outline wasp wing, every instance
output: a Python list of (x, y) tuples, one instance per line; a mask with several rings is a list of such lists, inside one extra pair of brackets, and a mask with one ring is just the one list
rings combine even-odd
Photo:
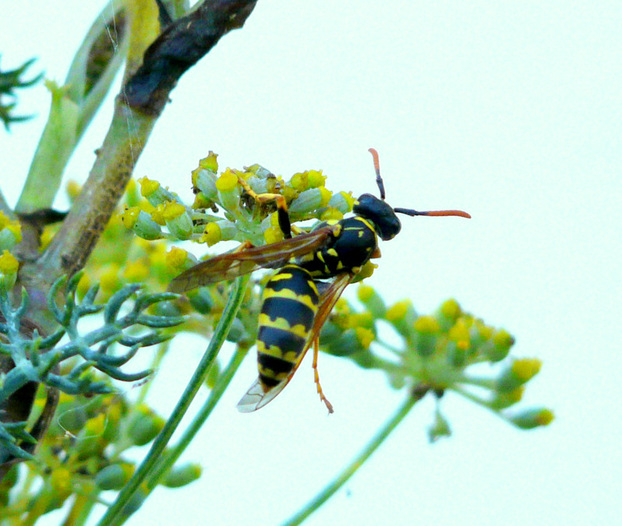
[(286, 386), (292, 378), (303, 359), (306, 353), (313, 343), (319, 336), (321, 329), (332, 310), (345, 289), (351, 282), (354, 276), (349, 273), (344, 273), (335, 277), (322, 292), (319, 303), (318, 310), (314, 319), (314, 323), (303, 348), (294, 367), (288, 376), (281, 382), (267, 391), (264, 390), (259, 378), (254, 382), (239, 402), (237, 406), (238, 410), (245, 413), (255, 411), (265, 406), (277, 396)]
[(293, 257), (298, 257), (314, 251), (323, 246), (331, 235), (335, 235), (335, 226), (327, 226), (314, 231), (305, 233), (283, 241), (258, 247), (245, 248), (219, 255), (199, 263), (182, 273), (171, 281), (167, 290), (172, 292), (181, 293), (198, 287), (225, 280), (229, 280), (244, 274), (250, 273), (259, 267), (270, 268), (276, 268), (283, 265)]

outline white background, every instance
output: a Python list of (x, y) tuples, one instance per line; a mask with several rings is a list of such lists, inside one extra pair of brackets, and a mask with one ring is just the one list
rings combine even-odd
[[(423, 402), (343, 489), (307, 522), (314, 525), (433, 524), (437, 525), (612, 524), (620, 517), (621, 422), (620, 411), (620, 315), (622, 74), (622, 5), (615, 1), (391, 1), (294, 2), (263, 0), (242, 30), (233, 32), (180, 81), (134, 172), (157, 179), (191, 200), (189, 173), (210, 149), (219, 153), (221, 166), (239, 167), (257, 162), (284, 176), (306, 169), (324, 169), (330, 189), (376, 192), (368, 146), (378, 148), (389, 202), (399, 207), (466, 209), (474, 219), (404, 218), (402, 235), (382, 246), (383, 260), (371, 283), (390, 301), (410, 296), (419, 312), (429, 312), (450, 296), (491, 324), (507, 328), (517, 339), (515, 355), (542, 358), (541, 375), (529, 385), (525, 403), (552, 406), (557, 420), (548, 428), (523, 433), (450, 393), (442, 402), (455, 435), (431, 446), (424, 432), (432, 417), (432, 401)], [(282, 396), (257, 414), (240, 415), (233, 406), (256, 374), (252, 356), (247, 359), (216, 411), (184, 459), (201, 461), (205, 469), (202, 479), (184, 490), (157, 490), (130, 524), (278, 524), (305, 503), (354, 455), (405, 396), (390, 390), (382, 374), (366, 372), (345, 361), (322, 355), (320, 364), (323, 386), (337, 412), (328, 418), (314, 391), (311, 368), (306, 362)], [(39, 57), (34, 69), (62, 83), (73, 54), (103, 2), (12, 2), (0, 19), (2, 69), (12, 68), (32, 57)], [(41, 85), (24, 93), (18, 109), (37, 118), (0, 134), (1, 187), (13, 205), (47, 115), (49, 95)], [(203, 342), (177, 348), (165, 365), (173, 379), (160, 378), (153, 402), (167, 415), (202, 352)], [(110, 97), (67, 169), (66, 177), (84, 181), (109, 123), (113, 101)]]

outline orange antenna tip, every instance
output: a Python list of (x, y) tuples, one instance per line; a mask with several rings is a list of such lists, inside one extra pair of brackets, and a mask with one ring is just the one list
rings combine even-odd
[(372, 154), (376, 176), (376, 180), (380, 193), (380, 197), (384, 202), (385, 197), (385, 193), (384, 184), (382, 178), (380, 174), (379, 159), (378, 152), (373, 148), (369, 148), (368, 151)]
[(467, 218), (471, 219), (471, 215), (466, 212), (459, 210), (443, 210), (441, 211), (431, 211), (426, 213), (425, 215), (432, 216), (454, 216)]
[(471, 218), (470, 214), (466, 212), (459, 210), (451, 210), (429, 211), (418, 211), (410, 209), (398, 208), (394, 208), (394, 212), (412, 216), (454, 216), (467, 218)]

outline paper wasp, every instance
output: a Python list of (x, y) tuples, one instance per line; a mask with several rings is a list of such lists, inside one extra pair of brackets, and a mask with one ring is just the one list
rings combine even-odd
[(313, 364), (318, 393), (331, 413), (333, 408), (321, 391), (317, 370), (317, 360), (320, 331), (344, 290), (370, 258), (379, 257), (378, 237), (385, 241), (394, 238), (402, 228), (396, 213), (412, 216), (457, 216), (469, 218), (470, 214), (457, 210), (433, 211), (422, 212), (410, 209), (393, 208), (385, 202), (385, 191), (376, 150), (370, 148), (373, 158), (380, 198), (367, 194), (361, 195), (353, 206), (353, 217), (321, 223), (310, 232), (292, 236), (290, 222), (284, 197), (277, 194), (253, 195), (259, 201), (276, 200), (280, 227), (286, 240), (256, 248), (248, 242), (234, 251), (217, 256), (202, 262), (182, 273), (171, 282), (169, 291), (181, 292), (219, 281), (232, 279), (261, 267), (278, 269), (270, 278), (264, 288), (257, 341), (259, 376), (239, 402), (238, 409), (243, 412), (251, 412), (264, 406), (278, 395), (291, 379), (309, 348), (314, 344), (314, 357)]

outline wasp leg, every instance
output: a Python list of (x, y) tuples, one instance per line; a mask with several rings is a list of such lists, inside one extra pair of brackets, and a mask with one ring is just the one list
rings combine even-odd
[(257, 194), (243, 178), (238, 175), (238, 179), (239, 183), (250, 196), (258, 203), (262, 204), (273, 201), (276, 202), (279, 226), (285, 238), (288, 239), (292, 237), (292, 229), (285, 196), (278, 194), (273, 194), (269, 193)]
[(313, 365), (315, 382), (317, 386), (317, 391), (321, 399), (325, 404), (330, 414), (334, 412), (333, 406), (325, 396), (321, 387), (318, 371), (317, 365), (318, 361), (319, 349), (319, 337), (317, 337), (314, 342), (314, 350)]

